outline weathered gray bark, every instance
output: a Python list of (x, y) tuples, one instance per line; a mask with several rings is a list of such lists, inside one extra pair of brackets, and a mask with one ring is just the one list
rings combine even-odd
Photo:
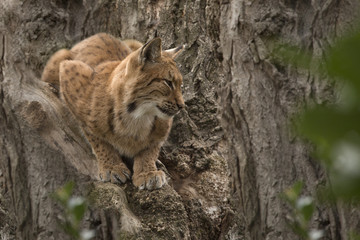
[[(222, 133), (217, 125), (214, 84), (217, 80), (219, 61), (212, 60), (217, 34), (211, 25), (219, 4), (207, 6), (203, 1), (192, 2), (164, 1), (114, 1), (110, 0), (96, 1), (18, 1), (6, 0), (1, 2), (1, 36), (0, 112), (0, 157), (5, 187), (1, 192), (10, 200), (7, 212), (14, 212), (15, 217), (16, 237), (20, 239), (68, 239), (57, 225), (57, 216), (62, 210), (49, 195), (69, 180), (76, 181), (76, 193), (94, 198), (83, 227), (97, 228), (97, 239), (115, 239), (118, 235), (128, 238), (132, 236), (141, 239), (211, 239), (218, 236), (222, 217), (228, 206), (228, 182), (227, 165), (219, 145)], [(156, 36), (162, 37), (164, 49), (187, 43), (186, 52), (178, 59), (179, 67), (184, 75), (184, 95), (188, 109), (175, 118), (173, 130), (159, 158), (166, 165), (171, 177), (170, 185), (158, 191), (137, 191), (130, 183), (120, 187), (112, 184), (98, 184), (94, 178), (97, 170), (96, 161), (76, 122), (58, 98), (53, 94), (48, 86), (39, 80), (44, 65), (52, 53), (63, 47), (70, 47), (78, 41), (98, 32), (108, 32), (120, 38), (134, 38), (145, 42)], [(137, 234), (130, 234), (138, 224), (142, 224)], [(212, 38), (207, 37), (208, 33), (212, 34)]]
[[(298, 110), (298, 106), (311, 98), (321, 102), (333, 97), (327, 85), (305, 72), (273, 64), (269, 59), (269, 41), (274, 35), (302, 45), (319, 55), (332, 39), (351, 24), (357, 1), (283, 1), (279, 0), (257, 1), (234, 0), (230, 1), (132, 0), (79, 0), (73, 1), (59, 0), (21, 1), (3, 0), (0, 5), (0, 160), (4, 183), (2, 193), (8, 199), (7, 212), (13, 212), (16, 235), (19, 239), (67, 239), (57, 225), (56, 219), (61, 210), (48, 195), (69, 180), (77, 182), (77, 193), (94, 199), (83, 225), (97, 229), (97, 239), (115, 239), (117, 234), (126, 238), (157, 239), (296, 239), (286, 224), (287, 207), (278, 195), (297, 180), (305, 180), (307, 193), (313, 192), (316, 186), (326, 181), (323, 170), (309, 155), (309, 147), (298, 139), (287, 127), (288, 120)], [(134, 38), (144, 42), (155, 36), (162, 37), (164, 48), (187, 44), (184, 54), (179, 58), (178, 65), (184, 76), (184, 93), (187, 109), (176, 117), (172, 132), (159, 157), (166, 166), (171, 176), (171, 185), (157, 191), (138, 191), (130, 184), (120, 186), (99, 183), (92, 178), (96, 171), (96, 162), (75, 121), (61, 102), (39, 78), (43, 67), (50, 55), (60, 48), (70, 47), (78, 41), (98, 32), (107, 32), (121, 38)], [(320, 207), (313, 225), (326, 229), (326, 239), (345, 239), (347, 229), (355, 228), (359, 218), (357, 212), (350, 214), (342, 208)], [(140, 219), (142, 226), (138, 234), (126, 233), (123, 218), (134, 222)], [(231, 179), (230, 197), (233, 210), (229, 208), (228, 183)], [(227, 175), (227, 158), (231, 175)]]

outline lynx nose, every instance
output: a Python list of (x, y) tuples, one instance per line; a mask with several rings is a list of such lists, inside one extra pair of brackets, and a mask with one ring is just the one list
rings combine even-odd
[(176, 95), (175, 102), (179, 110), (181, 110), (185, 108), (185, 103), (183, 98), (181, 94), (180, 93), (177, 97)]

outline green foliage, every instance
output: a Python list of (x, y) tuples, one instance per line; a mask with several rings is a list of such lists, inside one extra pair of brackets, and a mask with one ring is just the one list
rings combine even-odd
[(273, 52), (272, 57), (275, 63), (279, 63), (281, 66), (285, 63), (300, 68), (309, 70), (312, 73), (320, 73), (324, 72), (324, 64), (321, 58), (315, 57), (309, 52), (303, 50), (296, 46), (288, 44), (276, 44)]
[[(345, 80), (352, 86), (359, 96), (360, 90), (360, 70), (359, 66), (360, 62), (360, 31), (358, 30), (341, 39), (336, 43), (334, 47), (329, 50), (329, 58), (327, 62), (327, 71), (330, 76)], [(359, 100), (360, 96), (356, 99)]]
[[(331, 202), (341, 201), (356, 204), (360, 204), (360, 28), (335, 41), (335, 44), (324, 53), (325, 58), (318, 58), (296, 47), (282, 46), (278, 48), (275, 59), (291, 64), (327, 79), (335, 80), (339, 82), (339, 92), (338, 99), (331, 104), (318, 105), (305, 109), (298, 117), (296, 124), (296, 128), (300, 135), (309, 140), (315, 145), (315, 150), (314, 154), (317, 159), (321, 161), (327, 170), (331, 186), (320, 192), (319, 196)], [(285, 192), (285, 198), (294, 209), (294, 213), (292, 225), (294, 232), (298, 233), (303, 239), (309, 239), (308, 221), (311, 217), (314, 207), (311, 199), (303, 198), (299, 195), (302, 187), (299, 182), (290, 189)], [(360, 239), (358, 235), (354, 233), (349, 235), (349, 239)], [(304, 203), (299, 205), (299, 201)]]
[(289, 220), (289, 224), (293, 231), (295, 233), (303, 239), (310, 240), (315, 240), (320, 239), (323, 235), (322, 230), (310, 229), (309, 225), (314, 212), (315, 206), (312, 198), (308, 196), (301, 196), (301, 192), (303, 187), (303, 182), (296, 182), (292, 187), (288, 189), (284, 192), (283, 197), (289, 204), (291, 206), (292, 212)]
[(356, 234), (358, 233), (353, 232), (351, 234), (350, 232), (348, 239), (351, 240), (360, 240), (360, 235)]
[(61, 220), (59, 224), (64, 231), (75, 240), (86, 240), (90, 239), (94, 237), (94, 231), (85, 229), (86, 230), (81, 230), (81, 222), (87, 209), (86, 200), (82, 197), (72, 197), (72, 193), (74, 188), (74, 182), (69, 182), (54, 193), (53, 196), (62, 206), (64, 209), (64, 213)]
[(335, 198), (347, 201), (360, 200), (360, 64), (360, 31), (356, 31), (337, 41), (333, 47), (329, 49), (326, 55), (328, 58), (324, 59), (326, 72), (329, 78), (336, 79), (342, 81), (338, 102), (330, 105), (318, 105), (313, 108), (305, 110), (297, 124), (297, 128), (301, 134), (312, 141), (316, 146), (316, 155), (325, 165), (328, 170)]
[(332, 189), (328, 190), (335, 194), (329, 194), (337, 199), (355, 202), (360, 200), (360, 31), (357, 30), (337, 40), (334, 45), (325, 52), (323, 58), (315, 57), (311, 54), (297, 47), (285, 45), (278, 47), (275, 51), (275, 59), (279, 61), (289, 63), (298, 67), (309, 71), (313, 75), (317, 74), (322, 78), (336, 80), (340, 82), (339, 92), (337, 101), (332, 104), (317, 105), (306, 109), (299, 115), (296, 124), (297, 131), (304, 137), (312, 142), (317, 147), (313, 155), (322, 162), (328, 171), (331, 181)]

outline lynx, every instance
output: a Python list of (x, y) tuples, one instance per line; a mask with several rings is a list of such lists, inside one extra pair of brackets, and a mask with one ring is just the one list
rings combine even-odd
[[(182, 76), (174, 61), (175, 57), (182, 51), (183, 47), (162, 51), (160, 38), (156, 38), (143, 45), (135, 40), (121, 41), (110, 35), (104, 33), (100, 33), (86, 39), (75, 45), (71, 50), (63, 49), (55, 53), (49, 60), (43, 72), (42, 80), (60, 89), (60, 96), (73, 114), (80, 121), (84, 134), (89, 142), (98, 161), (99, 171), (99, 176), (102, 181), (110, 181), (116, 183), (123, 183), (131, 178), (134, 185), (141, 189), (154, 189), (161, 188), (166, 182), (166, 177), (163, 171), (157, 169), (156, 162), (161, 146), (167, 138), (172, 124), (173, 116), (185, 107), (181, 91), (182, 81)], [(132, 159), (132, 171), (126, 166), (125, 159)]]

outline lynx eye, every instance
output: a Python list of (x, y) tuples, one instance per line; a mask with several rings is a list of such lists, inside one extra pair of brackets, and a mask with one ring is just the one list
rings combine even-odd
[(169, 88), (172, 89), (174, 88), (173, 85), (172, 81), (164, 79), (164, 81)]

